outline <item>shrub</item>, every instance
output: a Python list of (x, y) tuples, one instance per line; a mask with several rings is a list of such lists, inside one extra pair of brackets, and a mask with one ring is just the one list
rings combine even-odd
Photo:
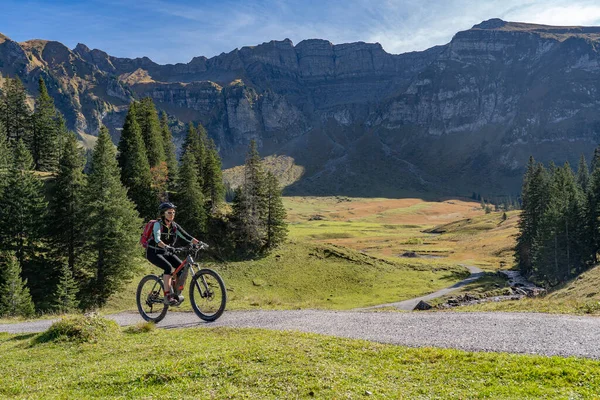
[(151, 332), (152, 331), (156, 328), (156, 324), (152, 322), (141, 322), (137, 324), (129, 326), (125, 331), (127, 333), (135, 334)]
[(120, 329), (117, 323), (111, 320), (93, 314), (89, 315), (68, 316), (52, 324), (48, 330), (42, 333), (36, 338), (36, 342), (40, 343), (51, 342), (66, 342), (89, 343), (96, 342), (105, 337), (120, 334)]

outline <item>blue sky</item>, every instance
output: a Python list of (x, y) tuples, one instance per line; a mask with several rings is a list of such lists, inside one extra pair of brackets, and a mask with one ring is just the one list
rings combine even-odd
[(490, 18), (555, 25), (600, 25), (600, 2), (596, 0), (534, 0), (444, 0), (306, 0), (123, 0), (81, 1), (69, 0), (42, 1), (18, 0), (0, 0), (0, 32), (14, 40), (44, 39), (60, 41), (72, 49), (79, 42), (119, 57), (136, 57), (147, 56), (161, 64), (191, 61), (192, 57), (203, 55), (209, 57), (244, 46), (288, 38), (295, 44), (304, 39), (315, 38), (327, 39), (336, 44), (358, 41), (379, 42), (390, 54), (424, 49), (449, 42), (454, 34)]

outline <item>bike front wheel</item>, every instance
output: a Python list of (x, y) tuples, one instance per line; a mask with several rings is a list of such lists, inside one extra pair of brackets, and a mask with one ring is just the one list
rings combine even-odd
[(139, 282), (136, 294), (136, 299), (138, 310), (143, 319), (150, 322), (159, 323), (165, 316), (168, 309), (168, 305), (164, 304), (164, 288), (162, 280), (158, 277), (154, 275), (147, 275)]
[(189, 289), (189, 295), (191, 304), (194, 311), (198, 317), (205, 321), (214, 321), (220, 317), (225, 310), (226, 302), (226, 291), (224, 283), (221, 277), (214, 271), (210, 269), (200, 269), (192, 278)]

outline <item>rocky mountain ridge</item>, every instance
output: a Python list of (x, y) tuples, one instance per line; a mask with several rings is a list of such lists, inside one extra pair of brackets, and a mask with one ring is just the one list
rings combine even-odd
[(287, 39), (234, 50), (212, 58), (194, 57), (189, 63), (159, 65), (146, 58), (117, 58), (79, 43), (72, 51), (58, 42), (35, 40), (17, 43), (0, 34), (0, 75), (19, 75), (33, 95), (40, 75), (48, 82), (50, 92), (72, 128), (85, 138), (96, 133), (100, 122), (108, 125), (116, 141), (129, 101), (150, 95), (160, 109), (181, 122), (174, 126), (176, 133), (189, 121), (202, 122), (216, 142), (227, 167), (242, 163), (248, 141), (257, 140), (262, 155), (277, 154), (292, 157), (304, 170), (304, 177), (287, 189), (289, 193), (383, 196), (469, 195), (474, 192), (491, 195), (519, 193), (523, 170), (530, 154), (542, 161), (575, 162), (583, 152), (589, 159), (600, 135), (600, 27), (553, 27), (492, 19), (456, 34), (450, 43), (423, 51), (396, 55), (385, 52), (379, 44), (355, 43), (335, 45), (325, 40), (313, 39), (294, 44)]

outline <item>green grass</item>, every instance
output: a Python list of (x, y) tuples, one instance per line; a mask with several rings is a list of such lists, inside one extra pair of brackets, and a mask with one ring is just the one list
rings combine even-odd
[[(534, 298), (527, 298), (515, 301), (492, 302), (458, 308), (459, 311), (477, 311), (528, 312), (537, 312), (567, 314), (577, 314), (582, 315), (587, 314), (600, 315), (600, 266), (596, 266), (573, 279), (557, 287), (551, 289), (547, 295)], [(459, 291), (453, 292), (453, 295), (471, 291), (476, 292), (481, 292), (481, 288), (485, 286), (487, 291), (494, 288), (485, 285), (485, 280), (466, 286)]]
[(300, 398), (337, 399), (370, 397), (385, 399), (506, 399), (537, 398), (572, 399), (595, 398), (600, 391), (600, 362), (585, 359), (470, 352), (429, 348), (415, 349), (398, 346), (294, 332), (276, 332), (251, 329), (192, 328), (167, 330), (158, 329), (134, 334), (124, 332), (95, 343), (35, 343), (35, 335), (18, 335), (0, 334), (0, 350), (3, 355), (3, 372), (0, 376), (0, 397), (14, 399), (87, 399), (91, 398), (266, 399)]
[[(251, 261), (211, 264), (202, 265), (214, 269), (223, 277), (226, 284), (228, 299), (227, 310), (254, 309), (294, 309), (305, 308), (328, 309), (351, 309), (399, 301), (430, 293), (451, 285), (468, 276), (468, 270), (458, 265), (442, 264), (428, 260), (393, 260), (374, 257), (339, 246), (290, 241), (266, 257)], [(136, 310), (135, 293), (138, 281), (146, 273), (158, 273), (157, 268), (148, 265), (126, 289), (113, 296), (102, 312), (108, 313), (126, 310)], [(187, 300), (179, 309), (185, 311), (192, 310)], [(183, 294), (187, 298), (187, 284)]]
[[(449, 294), (433, 300), (430, 304), (435, 305), (444, 303), (449, 299), (460, 295), (469, 294), (476, 298), (480, 298), (482, 299), (486, 297), (503, 295), (508, 289), (508, 283), (507, 279), (500, 277), (497, 273), (485, 272), (481, 278), (458, 289), (453, 291)], [(467, 307), (461, 307), (455, 310), (461, 311)]]
[(316, 308), (323, 309), (348, 309), (386, 303), (411, 298), (449, 286), (466, 276), (468, 272), (463, 267), (429, 264), (390, 262), (337, 246), (325, 245), (312, 245), (304, 243), (290, 243), (263, 259), (248, 262), (232, 263), (218, 271), (224, 278), (228, 288), (228, 309), (244, 309), (253, 308), (274, 309)]

